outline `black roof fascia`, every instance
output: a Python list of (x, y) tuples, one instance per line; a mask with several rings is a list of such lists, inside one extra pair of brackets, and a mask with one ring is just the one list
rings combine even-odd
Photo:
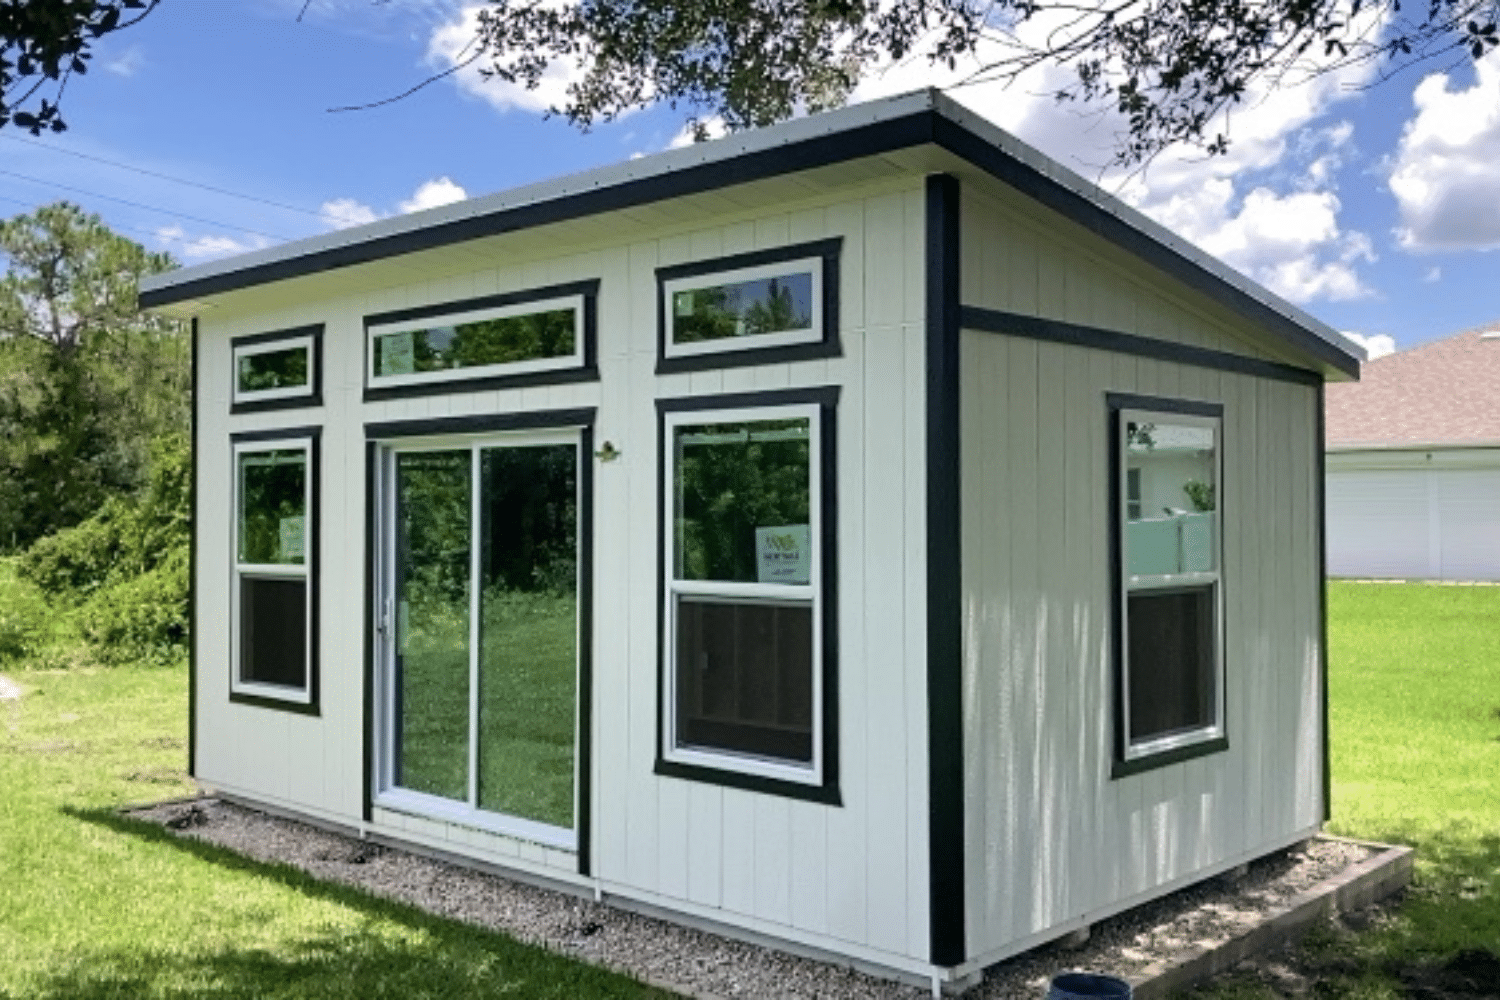
[(928, 144), (944, 149), (1259, 326), (1334, 369), (1357, 379), (1361, 362), (1281, 312), (1090, 199), (943, 114), (940, 108), (929, 107), (909, 114), (664, 173), (346, 245), (212, 275), (139, 293), (140, 308), (147, 309), (468, 241), (694, 194)]
[(400, 255), (695, 194), (932, 142), (934, 111), (921, 112), (662, 174), (463, 219), (225, 273), (140, 293), (140, 308), (147, 309), (285, 279), (309, 275)]

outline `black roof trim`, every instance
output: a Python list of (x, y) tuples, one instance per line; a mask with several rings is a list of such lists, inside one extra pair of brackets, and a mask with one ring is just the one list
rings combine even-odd
[(930, 90), (925, 103), (913, 110), (827, 132), (612, 183), (602, 180), (595, 186), (387, 234), (144, 289), (138, 297), (141, 308), (155, 308), (271, 282), (306, 276), (401, 255), (695, 194), (930, 144), (953, 154), (1277, 336), (1331, 368), (1357, 379), (1361, 360), (1306, 325), (1317, 321), (1283, 312), (1194, 256), (1192, 250), (1161, 241), (1171, 234), (1150, 232), (1039, 166), (1047, 161), (1023, 146), (996, 130), (996, 138), (979, 134), (973, 126), (986, 124)]

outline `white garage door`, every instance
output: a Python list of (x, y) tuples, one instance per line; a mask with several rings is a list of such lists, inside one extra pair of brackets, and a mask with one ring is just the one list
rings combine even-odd
[(1397, 470), (1330, 470), (1327, 482), (1327, 518), (1328, 570), (1332, 576), (1456, 580), (1500, 580), (1500, 469), (1425, 469)]

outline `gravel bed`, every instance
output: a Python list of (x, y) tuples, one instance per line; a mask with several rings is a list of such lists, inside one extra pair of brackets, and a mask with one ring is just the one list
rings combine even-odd
[[(733, 941), (553, 891), (355, 839), (210, 798), (138, 809), (132, 815), (258, 860), (290, 864), (324, 880), (346, 884), (441, 915), (490, 929), (705, 1000), (775, 996), (787, 1000), (918, 1000), (929, 992), (843, 968)], [(1342, 841), (1318, 839), (1258, 861), (1241, 877), (1221, 876), (1095, 925), (1088, 941), (1080, 947), (1047, 946), (989, 969), (980, 985), (965, 995), (974, 1000), (1041, 1000), (1054, 974), (1074, 968), (1128, 976), (1189, 946), (1230, 938), (1316, 883), (1372, 855), (1370, 848)]]

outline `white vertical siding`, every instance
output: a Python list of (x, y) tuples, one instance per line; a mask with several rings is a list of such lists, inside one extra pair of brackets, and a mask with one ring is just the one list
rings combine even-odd
[[(1315, 391), (1312, 387), (1007, 336), (965, 331), (961, 341), (967, 845), (970, 956), (990, 954), (1258, 850), (1271, 850), (1321, 821), (1321, 752), (1315, 528)], [(1224, 630), (1228, 751), (1111, 780), (1113, 719), (1106, 393), (1113, 391), (1223, 403)]]
[[(612, 441), (622, 457), (594, 467), (592, 875), (602, 889), (733, 925), (904, 967), (920, 965), (928, 948), (925, 661), (925, 468), (923, 202), (920, 177), (711, 222), (699, 211), (643, 211), (626, 239), (550, 256), (507, 252), (503, 239), (485, 240), (470, 272), (442, 275), (376, 263), (383, 285), (296, 307), (237, 305), (204, 322), (200, 378), (199, 772), (205, 781), (275, 805), (355, 825), (363, 783), (365, 423), (584, 406), (597, 407), (596, 444)], [(653, 774), (658, 740), (658, 398), (838, 385), (839, 742), (841, 806), (805, 802)], [(310, 425), (322, 426), (320, 715), (304, 717), (227, 702), (228, 528), (231, 504), (227, 441), (233, 431)], [(444, 394), (363, 403), (363, 315), (589, 278), (598, 278), (598, 382)], [(842, 357), (657, 376), (657, 267), (836, 236), (843, 237), (839, 297)], [(326, 323), (323, 408), (229, 416), (229, 337), (315, 322)], [(453, 824), (376, 808), (372, 827), (432, 846), (567, 879), (577, 866), (574, 856)]]

